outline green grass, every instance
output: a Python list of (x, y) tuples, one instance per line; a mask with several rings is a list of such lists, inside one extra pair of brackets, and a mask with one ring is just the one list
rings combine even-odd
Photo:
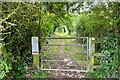
[(69, 58), (70, 56), (73, 60), (77, 60), (86, 61), (87, 59), (87, 55), (83, 53), (76, 53), (78, 54), (73, 53), (69, 53), (68, 56)]
[[(70, 51), (65, 53), (66, 55), (67, 53), (67, 57), (69, 57), (74, 60), (78, 60), (85, 61), (87, 60), (87, 55), (88, 54), (84, 53), (81, 52), (82, 48), (81, 46), (63, 46), (64, 49), (62, 50), (66, 51)], [(52, 60), (59, 59), (54, 57), (57, 56), (59, 57), (59, 54), (61, 54), (60, 51), (62, 46), (49, 46), (49, 48), (46, 52), (42, 53), (44, 54), (44, 58), (47, 59)], [(48, 44), (53, 44), (53, 45), (57, 44), (62, 45), (63, 43), (64, 40), (64, 44), (69, 44), (67, 45), (72, 44), (77, 44), (76, 40), (77, 41), (76, 39), (63, 39), (65, 40), (59, 39), (54, 39), (49, 41), (50, 43)], [(61, 33), (54, 33), (56, 34), (52, 37), (71, 37), (69, 35)]]

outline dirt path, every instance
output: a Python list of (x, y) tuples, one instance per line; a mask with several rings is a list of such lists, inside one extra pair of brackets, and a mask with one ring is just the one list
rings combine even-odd
[[(60, 71), (56, 70), (58, 71), (51, 71), (49, 77), (60, 78), (84, 78), (84, 73), (77, 72), (65, 71)], [(72, 66), (69, 65), (75, 65), (71, 62), (67, 62), (67, 60), (71, 59), (68, 57), (67, 58), (67, 54), (63, 51), (65, 51), (64, 48), (64, 46), (60, 46), (60, 51), (56, 60), (59, 58), (60, 59), (65, 61), (66, 62), (57, 63), (57, 65), (54, 65), (56, 67), (57, 66), (57, 69), (70, 69)], [(62, 45), (66, 44), (65, 43), (64, 39), (62, 39)], [(58, 40), (54, 41), (57, 42), (57, 41)]]

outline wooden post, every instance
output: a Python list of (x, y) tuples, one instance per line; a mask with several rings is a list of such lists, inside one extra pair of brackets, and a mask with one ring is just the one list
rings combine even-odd
[(89, 61), (90, 59), (89, 64), (89, 71), (92, 71), (93, 70), (94, 60), (95, 47), (95, 43), (93, 43), (93, 40), (95, 40), (95, 38), (89, 38), (89, 55), (90, 53), (89, 58), (90, 56)]
[(39, 55), (33, 55), (33, 67), (39, 68)]
[(32, 48), (33, 60), (33, 67), (39, 68), (39, 54), (38, 41), (38, 37), (32, 37)]
[(93, 71), (94, 59), (95, 47), (95, 43), (94, 42), (95, 38), (92, 38), (92, 49), (91, 62), (92, 66), (90, 67), (92, 67), (92, 71)]

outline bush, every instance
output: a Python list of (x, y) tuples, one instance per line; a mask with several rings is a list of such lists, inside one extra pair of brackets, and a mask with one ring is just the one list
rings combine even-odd
[(100, 65), (102, 66), (100, 68), (96, 68), (92, 73), (92, 77), (99, 78), (118, 78), (119, 76), (118, 71), (119, 67), (118, 62), (118, 56), (120, 53), (118, 50), (120, 50), (118, 48), (119, 44), (118, 40), (118, 36), (114, 34), (108, 34), (104, 39), (104, 40), (101, 45), (102, 49), (102, 54), (103, 52), (106, 56), (102, 59)]

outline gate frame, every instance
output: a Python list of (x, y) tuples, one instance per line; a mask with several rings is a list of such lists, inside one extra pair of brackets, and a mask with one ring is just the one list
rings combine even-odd
[[(68, 70), (64, 69), (43, 69), (42, 66), (43, 68), (42, 54), (41, 55), (41, 68), (40, 66), (41, 69), (39, 70), (51, 70), (49, 71), (53, 70), (56, 71), (54, 70), (67, 71), (71, 71), (82, 72), (86, 72), (91, 71), (92, 66), (91, 59), (92, 54), (94, 51), (93, 52), (94, 48), (93, 49), (94, 45), (92, 45), (92, 38), (87, 37), (41, 37), (41, 39), (81, 39), (82, 38), (82, 40), (87, 39), (86, 43), (87, 42), (86, 44), (87, 44), (87, 58), (88, 66), (86, 66), (86, 70), (80, 70), (78, 69), (79, 70), (66, 69)], [(82, 45), (85, 45), (85, 44), (82, 43)], [(55, 59), (54, 61), (56, 61)]]

